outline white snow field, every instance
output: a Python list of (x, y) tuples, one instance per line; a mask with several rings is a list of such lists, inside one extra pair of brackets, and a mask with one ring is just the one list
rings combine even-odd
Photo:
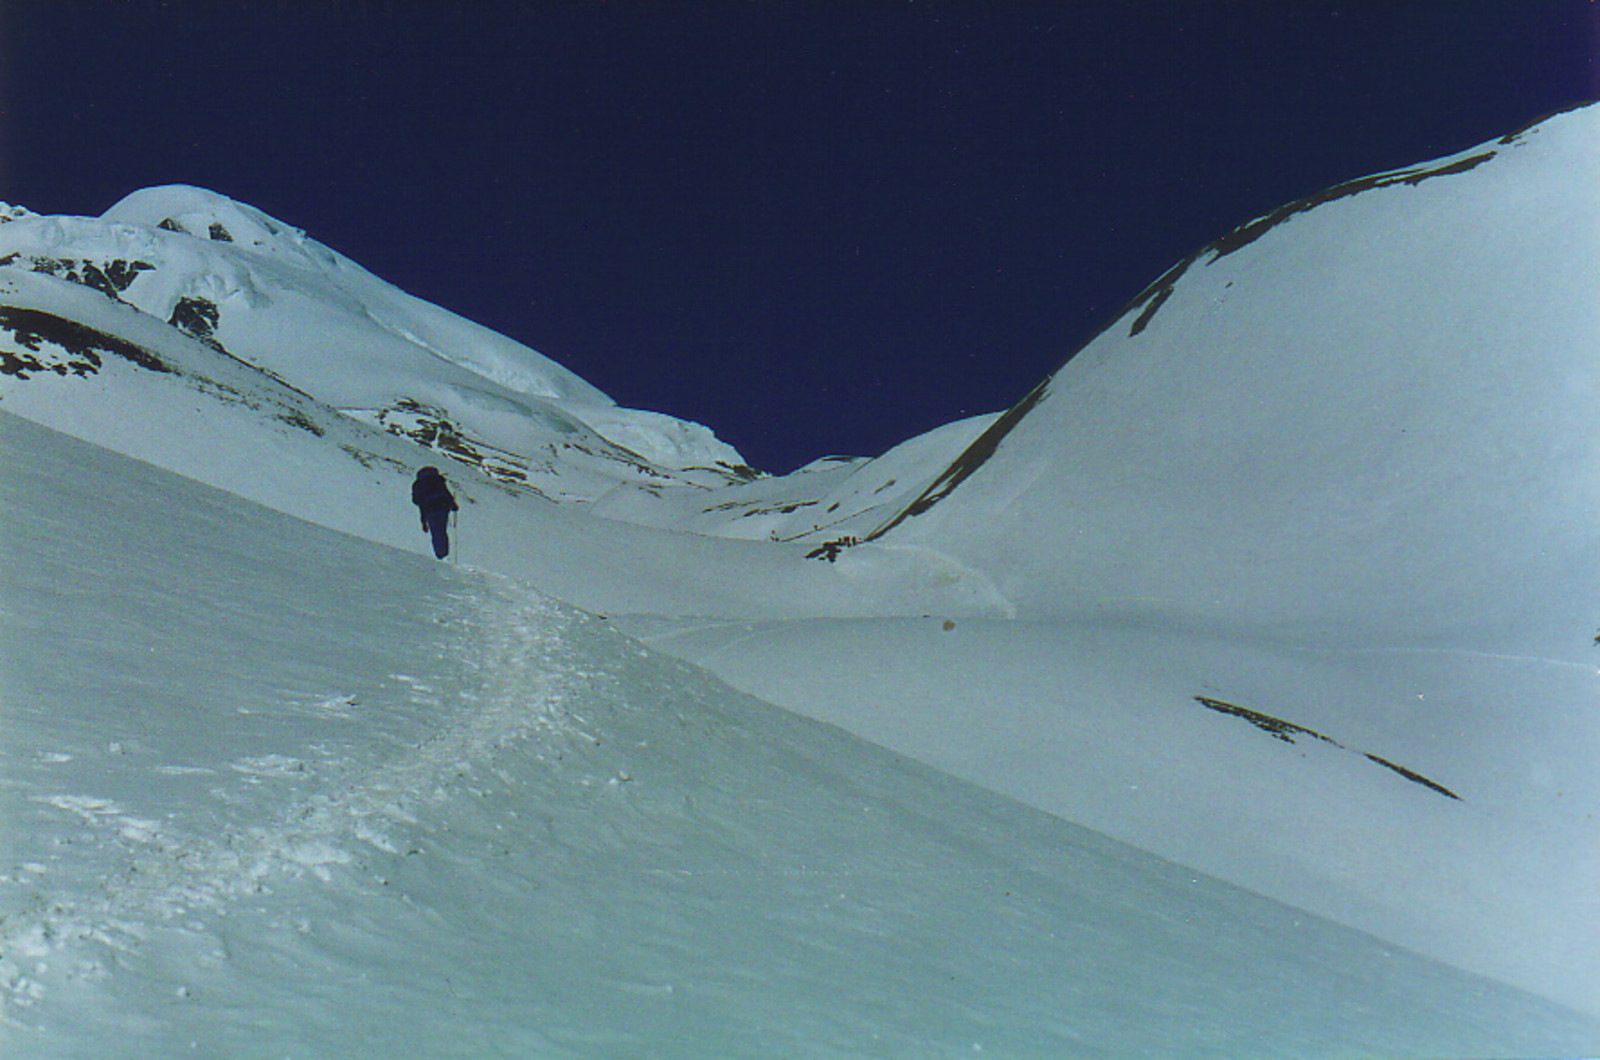
[(872, 546), (932, 555), (986, 589), (1003, 621), (920, 622), (638, 622), (652, 644), (705, 664), (736, 685), (1138, 846), (1445, 960), (1600, 1013), (1600, 342), (1600, 108), (1589, 106), (1452, 157), (1344, 185), (1246, 225), (1182, 262), (942, 474), (904, 514), (852, 529)]
[(9, 523), (3, 553), (3, 868), (0, 890), (5, 1055), (36, 1057), (706, 1057), (1173, 1056), (1196, 1057), (1515, 1056), (1566, 1054), (1596, 1040), (1596, 1022), (1129, 848), (728, 688), (698, 668), (646, 650), (599, 619), (495, 574), (441, 564), (305, 523), (0, 413), (0, 436), (12, 458), (0, 478)]
[[(1600, 401), (1600, 107), (1588, 106), (1439, 161), (1353, 181), (1244, 225), (1178, 265), (1013, 410), (949, 424), (872, 459), (825, 457), (787, 476), (762, 476), (705, 427), (616, 403), (537, 351), (407, 295), (291, 226), (209, 190), (178, 186), (137, 191), (97, 219), (0, 208), (0, 424), (10, 518), (0, 549), (3, 1028), (23, 1056), (199, 1055), (829, 1056), (1444, 1056), (1600, 1056)], [(440, 465), (464, 504), (451, 565), (428, 559), (406, 485), (423, 463)]]

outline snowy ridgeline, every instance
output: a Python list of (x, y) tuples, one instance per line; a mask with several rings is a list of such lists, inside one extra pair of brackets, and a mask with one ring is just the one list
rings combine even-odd
[(273, 1056), (805, 1057), (1106, 1056), (1257, 1057), (1571, 1055), (1600, 1040), (1596, 1023), (1124, 846), (733, 691), (696, 667), (653, 653), (598, 619), (493, 574), (441, 565), (323, 529), (0, 414), (0, 443), (12, 454), (0, 483), (10, 520), (0, 556), (4, 852), (0, 865), (0, 1051), (24, 1057)]

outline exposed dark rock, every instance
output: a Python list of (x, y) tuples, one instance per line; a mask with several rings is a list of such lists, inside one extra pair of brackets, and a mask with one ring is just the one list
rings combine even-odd
[(1176, 265), (1134, 299), (1117, 317), (1143, 305), (1143, 310), (1130, 327), (1129, 337), (1139, 336), (1170, 296), (1178, 280), (1201, 258), (1210, 255), (1209, 264), (1254, 242), (1271, 230), (1295, 216), (1331, 202), (1379, 188), (1401, 185), (1415, 186), (1428, 179), (1467, 172), (1497, 157), (1497, 151), (1487, 150), (1452, 162), (1430, 167), (1425, 166), (1360, 178), (1342, 183), (1300, 200), (1284, 205), (1264, 216), (1248, 223), (1200, 249)]
[(113, 291), (119, 294), (130, 286), (140, 272), (153, 270), (156, 266), (147, 262), (118, 259), (109, 262), (100, 267), (88, 262), (84, 262), (84, 271), (89, 283), (106, 293)]
[(998, 418), (929, 486), (903, 510), (862, 539), (869, 541), (877, 539), (906, 519), (924, 513), (948, 495), (994, 455), (1002, 441), (1048, 393), (1053, 376), (1041, 382), (1020, 401)]
[(1371, 753), (1364, 753), (1366, 758), (1393, 771), (1399, 775), (1413, 782), (1429, 788), (1454, 800), (1460, 801), (1460, 796), (1439, 784), (1413, 771)]
[(768, 507), (752, 507), (740, 515), (744, 518), (758, 515), (779, 514), (790, 514), (802, 508), (813, 506), (821, 502), (814, 500), (805, 500)]
[(308, 418), (304, 413), (297, 409), (292, 409), (275, 416), (278, 420), (319, 437), (324, 436), (326, 432), (323, 428)]
[[(1344, 750), (1352, 750), (1332, 739), (1302, 726), (1220, 700), (1204, 696), (1194, 696), (1195, 700), (1209, 709), (1243, 719), (1282, 742), (1294, 744), (1297, 736), (1306, 736)], [(1447, 788), (1413, 771), (1371, 753), (1357, 752), (1374, 763), (1382, 766), (1409, 780), (1460, 802), (1460, 796)]]
[(1293, 744), (1296, 736), (1305, 736), (1337, 746), (1336, 742), (1321, 734), (1307, 728), (1223, 701), (1203, 696), (1195, 696), (1196, 700), (1209, 709), (1246, 720), (1275, 738)]
[(347, 444), (341, 443), (339, 447), (345, 453), (364, 467), (371, 468), (383, 466), (398, 471), (408, 471), (409, 467), (404, 462), (389, 456), (373, 453)]
[(226, 227), (219, 222), (212, 222), (209, 227), (208, 233), (210, 239), (215, 241), (234, 242), (233, 237)]
[[(0, 372), (26, 380), (29, 372), (52, 372), (59, 375), (85, 376), (99, 370), (103, 362), (101, 354), (119, 357), (147, 370), (170, 373), (175, 371), (152, 352), (126, 340), (38, 309), (0, 305), (0, 332), (9, 332), (11, 340), (20, 348), (6, 352), (0, 344)], [(46, 342), (60, 348), (61, 353), (47, 352), (42, 347)]]
[(116, 259), (103, 263), (36, 256), (23, 258), (13, 253), (0, 263), (10, 265), (25, 263), (32, 271), (53, 276), (95, 289), (115, 301), (121, 301), (120, 295), (130, 286), (140, 273), (156, 268), (151, 263), (134, 260)]
[(219, 320), (219, 310), (216, 304), (206, 299), (191, 297), (184, 297), (177, 302), (167, 322), (195, 338), (205, 341), (214, 341), (214, 333)]
[(157, 227), (166, 230), (182, 234), (188, 234), (186, 230), (177, 222), (172, 218), (168, 217), (159, 222)]
[(857, 538), (849, 535), (824, 543), (806, 554), (806, 559), (824, 559), (829, 562), (835, 562), (842, 551), (859, 543)]
[(1590, 106), (1598, 101), (1590, 99), (1578, 102), (1558, 109), (1543, 115), (1508, 133), (1497, 142), (1503, 145), (1513, 145), (1525, 138), (1526, 134), (1538, 126), (1559, 115)]
[[(388, 431), (411, 439), (427, 447), (446, 454), (464, 463), (477, 467), (503, 484), (520, 485), (527, 483), (528, 465), (526, 460), (507, 450), (464, 436), (443, 411), (408, 398), (400, 400), (392, 409), (379, 411), (378, 422)], [(401, 413), (414, 420), (410, 425), (392, 422), (389, 416), (393, 413)]]

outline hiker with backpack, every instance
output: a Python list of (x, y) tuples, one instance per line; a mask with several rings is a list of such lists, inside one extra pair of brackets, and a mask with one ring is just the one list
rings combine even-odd
[(458, 510), (458, 505), (443, 476), (436, 467), (429, 466), (419, 469), (412, 486), (412, 499), (419, 509), (423, 531), (431, 534), (433, 550), (436, 558), (443, 559), (449, 554), (448, 525), (451, 513)]

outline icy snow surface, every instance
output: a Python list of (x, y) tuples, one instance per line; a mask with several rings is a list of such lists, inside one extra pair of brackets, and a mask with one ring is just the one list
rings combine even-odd
[(1597, 1031), (1579, 1017), (1133, 850), (735, 692), (696, 668), (644, 649), (600, 620), (496, 575), (442, 565), (321, 529), (0, 414), (6, 451), (29, 454), (0, 475), (9, 522), (3, 553), (4, 859), (0, 864), (0, 964), (6, 1056), (953, 1056), (1180, 1056), (1518, 1055), (1575, 1049)]

